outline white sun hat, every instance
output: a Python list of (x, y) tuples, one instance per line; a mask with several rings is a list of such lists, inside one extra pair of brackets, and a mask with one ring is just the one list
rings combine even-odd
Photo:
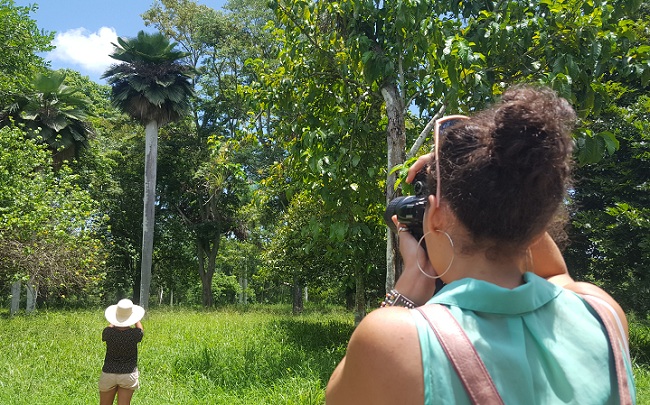
[(112, 325), (120, 327), (127, 327), (135, 324), (143, 318), (145, 311), (143, 307), (136, 305), (129, 299), (122, 299), (115, 305), (108, 306), (105, 311), (105, 318)]

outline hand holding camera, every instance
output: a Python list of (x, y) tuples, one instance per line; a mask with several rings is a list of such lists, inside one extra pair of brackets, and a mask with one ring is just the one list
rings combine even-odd
[(423, 237), (423, 219), (428, 197), (430, 193), (427, 184), (427, 171), (428, 167), (426, 162), (430, 161), (431, 155), (425, 155), (416, 162), (409, 170), (409, 177), (412, 170), (416, 172), (411, 181), (416, 195), (397, 197), (389, 202), (384, 214), (384, 220), (387, 226), (396, 234), (398, 233), (397, 227), (391, 218), (396, 214), (399, 223), (408, 227), (408, 230), (414, 237), (418, 241)]

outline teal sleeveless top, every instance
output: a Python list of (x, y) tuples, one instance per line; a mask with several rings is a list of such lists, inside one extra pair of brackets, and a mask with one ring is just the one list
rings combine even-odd
[[(475, 347), (505, 404), (619, 404), (619, 398), (613, 357), (610, 353), (606, 331), (593, 309), (576, 294), (548, 282), (532, 273), (524, 273), (524, 284), (514, 289), (506, 289), (484, 281), (469, 278), (455, 281), (445, 286), (429, 302), (447, 306)], [(417, 310), (411, 310), (416, 322), (422, 356), (425, 404), (470, 404), (469, 399), (456, 373), (427, 322)], [(632, 398), (636, 398), (631, 366), (628, 355), (624, 355)]]

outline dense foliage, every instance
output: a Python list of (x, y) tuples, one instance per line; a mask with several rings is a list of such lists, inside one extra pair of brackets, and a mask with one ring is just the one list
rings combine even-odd
[(28, 7), (16, 6), (13, 0), (0, 0), (0, 41), (3, 45), (0, 50), (0, 104), (3, 108), (11, 103), (14, 96), (22, 91), (33, 77), (33, 75), (44, 67), (46, 63), (40, 53), (52, 49), (51, 41), (54, 35), (39, 29), (35, 20), (30, 17), (30, 13), (35, 10), (36, 6)]
[[(38, 283), (42, 301), (52, 305), (67, 304), (72, 296), (88, 301), (140, 295), (143, 234), (142, 194), (146, 144), (139, 123), (153, 117), (163, 122), (180, 119), (156, 130), (159, 151), (152, 252), (151, 301), (209, 306), (238, 302), (292, 302), (299, 313), (306, 299), (326, 303), (344, 303), (360, 317), (379, 302), (391, 280), (390, 269), (399, 270), (391, 258), (391, 240), (382, 219), (385, 202), (406, 190), (395, 168), (430, 148), (430, 123), (441, 114), (473, 112), (494, 100), (510, 84), (524, 81), (548, 84), (572, 102), (581, 118), (576, 134), (576, 181), (568, 201), (571, 224), (566, 259), (577, 278), (599, 282), (631, 311), (650, 311), (650, 281), (645, 272), (650, 254), (648, 199), (648, 152), (650, 61), (650, 5), (637, 1), (593, 2), (575, 0), (515, 2), (330, 1), (276, 0), (231, 0), (220, 12), (190, 0), (157, 0), (143, 16), (144, 23), (161, 31), (158, 36), (119, 41), (118, 64), (107, 72), (113, 86), (100, 86), (72, 71), (50, 72), (38, 54), (50, 48), (51, 35), (39, 31), (27, 8), (16, 7), (11, 0), (0, 0), (0, 37), (6, 45), (0, 52), (0, 144), (0, 274), (3, 300), (9, 297), (9, 284), (16, 279)], [(48, 129), (47, 136), (56, 150), (76, 142), (75, 151), (54, 162), (46, 147), (30, 139), (36, 128)], [(163, 73), (159, 81), (133, 74), (147, 63), (162, 62), (162, 52), (184, 57), (176, 65), (150, 66), (145, 73)], [(180, 102), (162, 115), (141, 103), (146, 98)], [(57, 106), (47, 128), (36, 121), (48, 100)], [(168, 86), (182, 79), (178, 92)]]
[(614, 132), (620, 144), (620, 149), (609, 158), (598, 163), (577, 168), (571, 230), (569, 234), (571, 241), (566, 255), (571, 269), (580, 277), (597, 283), (617, 297), (626, 310), (647, 313), (650, 309), (650, 279), (647, 269), (650, 258), (650, 188), (649, 180), (650, 166), (650, 100), (647, 94), (632, 94), (628, 99), (629, 104), (610, 108), (602, 117), (597, 126)]
[(103, 241), (97, 232), (103, 221), (102, 214), (97, 209), (97, 203), (77, 185), (77, 176), (66, 165), (55, 173), (50, 166), (51, 158), (48, 152), (34, 141), (28, 138), (17, 128), (6, 127), (0, 129), (0, 277), (4, 292), (12, 281), (22, 280), (36, 286), (44, 299), (53, 304), (78, 299), (87, 299), (95, 295), (102, 276), (104, 256)]

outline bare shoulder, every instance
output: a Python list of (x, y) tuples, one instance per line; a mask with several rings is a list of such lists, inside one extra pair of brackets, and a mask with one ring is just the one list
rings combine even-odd
[(382, 308), (369, 313), (357, 327), (350, 339), (345, 357), (333, 373), (327, 388), (327, 404), (367, 404), (423, 403), (423, 382), (420, 350), (417, 332), (412, 315), (405, 308)]

